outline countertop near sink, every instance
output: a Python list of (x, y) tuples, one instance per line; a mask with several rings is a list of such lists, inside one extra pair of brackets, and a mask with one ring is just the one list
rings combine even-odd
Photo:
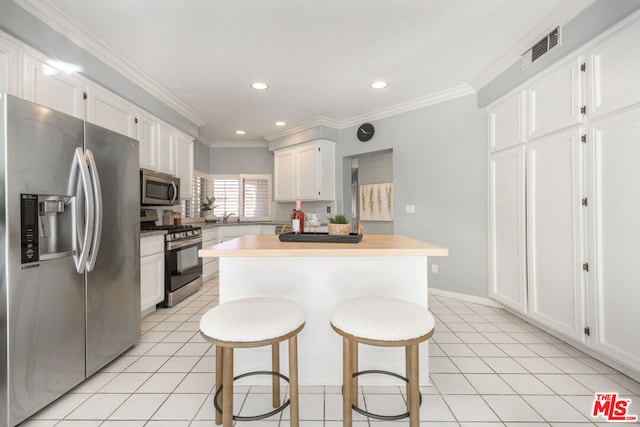
[(140, 232), (140, 236), (143, 237), (149, 237), (158, 235), (162, 235), (167, 234), (167, 231), (165, 230), (141, 230)]
[(192, 225), (201, 227), (204, 229), (208, 228), (221, 227), (249, 226), (258, 225), (277, 226), (281, 226), (285, 223), (277, 222), (227, 222), (229, 223), (218, 222), (215, 223), (209, 222), (206, 223), (191, 223)]

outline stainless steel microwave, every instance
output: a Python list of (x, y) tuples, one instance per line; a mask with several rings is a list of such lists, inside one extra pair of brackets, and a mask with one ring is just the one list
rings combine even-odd
[(172, 176), (143, 169), (140, 170), (141, 205), (175, 205), (179, 203), (180, 191), (180, 179)]

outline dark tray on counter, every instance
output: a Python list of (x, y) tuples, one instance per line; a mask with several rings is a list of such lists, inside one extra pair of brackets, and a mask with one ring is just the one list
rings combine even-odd
[(311, 232), (309, 233), (284, 233), (279, 235), (279, 240), (283, 242), (307, 242), (330, 243), (359, 243), (362, 239), (362, 234), (352, 233), (348, 235), (330, 235), (327, 233), (321, 233)]

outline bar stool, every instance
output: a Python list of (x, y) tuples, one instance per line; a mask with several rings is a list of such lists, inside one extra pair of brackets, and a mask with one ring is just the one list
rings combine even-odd
[[(333, 307), (331, 314), (331, 326), (343, 339), (343, 426), (352, 427), (352, 409), (369, 417), (385, 420), (394, 420), (410, 417), (410, 427), (419, 427), (419, 409), (421, 402), (421, 396), (419, 392), (419, 344), (427, 340), (433, 335), (435, 323), (433, 316), (425, 307), (409, 302), (393, 298), (379, 297), (362, 297), (346, 300)], [(358, 376), (369, 373), (387, 374), (402, 379), (407, 383), (407, 413), (389, 416), (380, 415), (365, 411), (358, 407)], [(393, 347), (405, 347), (406, 371), (406, 378), (391, 372), (375, 370), (358, 372), (358, 343), (376, 346)]]
[[(291, 427), (298, 427), (299, 423), (297, 344), (297, 335), (305, 326), (305, 313), (301, 306), (291, 301), (275, 298), (247, 298), (222, 304), (207, 311), (200, 320), (200, 332), (204, 339), (216, 345), (216, 380), (214, 402), (216, 410), (216, 424), (231, 427), (234, 420), (249, 421), (264, 419), (280, 412), (290, 405)], [(272, 375), (272, 403), (275, 410), (268, 413), (254, 416), (234, 416), (233, 411), (233, 381), (251, 375)], [(234, 348), (245, 348), (267, 346), (272, 346), (272, 371), (256, 371), (233, 376), (233, 362)], [(289, 378), (280, 373), (279, 343), (288, 340)], [(289, 383), (290, 396), (287, 401), (280, 405), (280, 377)], [(222, 407), (219, 402), (220, 394), (222, 398)]]

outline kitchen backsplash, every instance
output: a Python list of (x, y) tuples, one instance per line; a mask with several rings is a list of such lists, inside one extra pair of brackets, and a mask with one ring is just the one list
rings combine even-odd
[[(330, 217), (336, 214), (337, 205), (335, 201), (302, 201), (302, 210), (305, 214), (314, 213), (319, 215), (323, 224), (328, 222)], [(287, 223), (291, 221), (291, 215), (292, 211), (295, 207), (295, 202), (274, 202), (272, 205), (272, 217), (274, 222), (280, 222)], [(332, 213), (327, 213), (327, 207), (330, 207)]]

